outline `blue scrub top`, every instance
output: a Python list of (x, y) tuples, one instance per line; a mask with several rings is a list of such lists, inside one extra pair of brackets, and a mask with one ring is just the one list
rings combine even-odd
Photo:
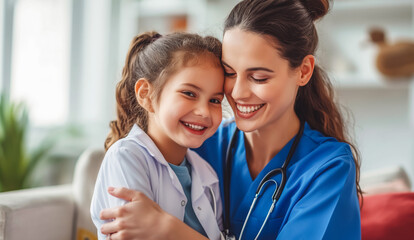
[[(348, 144), (339, 142), (334, 138), (323, 136), (320, 132), (311, 129), (309, 125), (305, 123), (304, 133), (287, 169), (287, 181), (284, 189), (259, 238), (260, 239), (315, 239), (356, 240), (361, 239), (360, 213), (358, 199), (356, 191), (356, 171), (352, 153)], [(251, 178), (246, 159), (244, 134), (241, 130), (236, 145), (233, 151), (230, 193), (230, 213), (231, 231), (238, 237), (260, 181), (269, 171), (282, 166), (293, 143), (293, 139), (268, 163), (255, 179)], [(212, 165), (219, 177), (221, 193), (223, 197), (223, 165), (230, 140), (236, 126), (234, 121), (223, 123), (212, 137), (206, 140), (202, 146), (194, 150)], [(267, 214), (271, 204), (271, 196), (275, 188), (273, 184), (265, 184), (264, 192), (258, 200), (246, 226), (243, 239), (254, 239), (260, 228)], [(280, 184), (281, 175), (273, 177)]]

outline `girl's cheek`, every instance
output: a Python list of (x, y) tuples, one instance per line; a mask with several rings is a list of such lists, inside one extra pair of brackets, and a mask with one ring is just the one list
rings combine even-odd
[(218, 127), (220, 125), (222, 118), (222, 108), (221, 106), (214, 109), (213, 114), (213, 120), (214, 128)]

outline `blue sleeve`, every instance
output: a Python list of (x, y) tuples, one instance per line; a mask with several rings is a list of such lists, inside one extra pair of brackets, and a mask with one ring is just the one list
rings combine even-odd
[(303, 196), (293, 208), (287, 221), (280, 231), (277, 238), (278, 240), (291, 239), (309, 239), (309, 235), (313, 239), (357, 240), (361, 238), (360, 212), (358, 199), (356, 191), (355, 174), (355, 166), (352, 157), (348, 155), (338, 157), (321, 166), (313, 178), (312, 182)]

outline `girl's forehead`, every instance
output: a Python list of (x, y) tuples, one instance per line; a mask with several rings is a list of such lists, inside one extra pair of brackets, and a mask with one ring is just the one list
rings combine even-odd
[(212, 53), (207, 51), (194, 52), (188, 51), (180, 51), (176, 52), (173, 56), (173, 65), (177, 68), (191, 67), (193, 66), (209, 64), (213, 66), (220, 66), (220, 59)]

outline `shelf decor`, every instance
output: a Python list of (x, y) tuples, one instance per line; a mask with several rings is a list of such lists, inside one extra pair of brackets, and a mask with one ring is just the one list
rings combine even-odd
[(394, 43), (387, 42), (385, 31), (380, 28), (372, 28), (369, 33), (372, 42), (374, 42), (378, 47), (378, 52), (376, 58), (376, 66), (378, 71), (382, 74), (390, 79), (396, 78), (407, 77), (414, 75), (414, 40), (398, 41)]

